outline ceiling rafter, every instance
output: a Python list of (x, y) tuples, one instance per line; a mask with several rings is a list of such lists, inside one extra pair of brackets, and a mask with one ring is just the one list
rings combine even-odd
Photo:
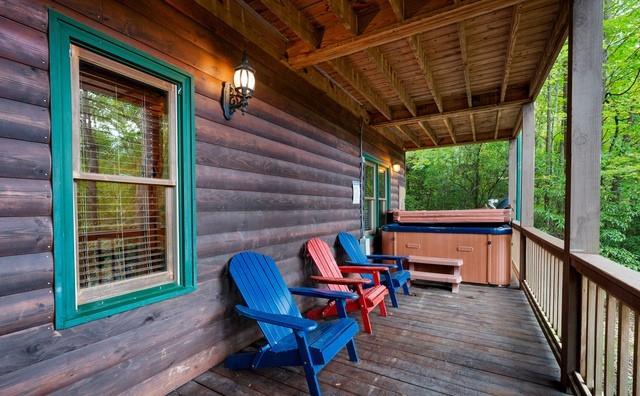
[[(433, 30), (505, 8), (526, 1), (524, 0), (480, 0), (470, 3), (452, 7), (448, 7), (425, 16), (416, 16), (394, 24), (380, 28), (374, 31), (361, 34), (350, 39), (341, 41), (321, 48), (296, 54), (289, 54), (289, 63), (295, 68), (300, 68), (324, 62), (365, 50), (365, 49), (408, 38), (424, 32)], [(329, 0), (330, 3), (338, 0)], [(342, 0), (341, 3), (347, 0)]]
[(473, 115), (501, 110), (512, 109), (523, 105), (531, 101), (528, 99), (521, 99), (519, 100), (505, 101), (504, 103), (492, 104), (442, 112), (444, 113), (431, 113), (408, 118), (396, 119), (388, 121), (374, 123), (373, 126), (378, 127), (386, 126), (384, 127), (399, 125), (407, 125), (414, 124), (420, 121), (426, 121), (442, 119), (453, 117), (467, 116), (472, 113)]
[(421, 147), (420, 139), (419, 139), (418, 135), (413, 132), (407, 125), (397, 125), (396, 128), (401, 134), (407, 138), (417, 146), (415, 147)]
[(502, 115), (502, 111), (500, 108), (497, 112), (496, 117), (494, 135), (494, 139), (497, 139), (499, 131), (500, 121)]
[(313, 48), (317, 48), (320, 44), (322, 31), (314, 27), (305, 15), (300, 12), (290, 0), (261, 0), (262, 4), (266, 7), (279, 19), (290, 28), (298, 36), (309, 45)]
[(471, 127), (473, 140), (474, 142), (477, 141), (476, 129), (475, 122), (475, 117), (473, 113), (471, 113), (470, 115), (469, 113), (469, 118)]
[(517, 35), (520, 18), (521, 3), (513, 6), (513, 10), (511, 24), (506, 53), (503, 78), (501, 86), (500, 95), (500, 102), (504, 102), (506, 95), (507, 90), (510, 71), (513, 58), (513, 54), (516, 42)]
[(420, 127), (428, 137), (433, 143), (436, 146), (438, 146), (438, 141), (437, 134), (433, 131), (431, 129), (424, 120), (417, 123)]
[(361, 94), (381, 113), (388, 119), (391, 120), (392, 118), (391, 110), (387, 104), (379, 94), (373, 90), (370, 83), (362, 73), (356, 69), (352, 63), (346, 57), (333, 60), (329, 62), (336, 72)]
[(374, 62), (379, 72), (383, 74), (393, 89), (395, 93), (413, 116), (417, 115), (416, 105), (415, 103), (408, 94), (405, 86), (398, 76), (398, 75), (382, 52), (379, 48), (371, 48), (366, 51), (368, 55)]
[(380, 128), (374, 128), (375, 130), (398, 147), (405, 148), (403, 139), (398, 135), (398, 133), (390, 131), (386, 127), (382, 127)]
[(425, 49), (418, 36), (413, 36), (409, 41), (417, 61), (424, 74), (433, 98), (439, 111), (443, 112), (444, 110), (441, 96), (434, 79), (432, 69)]
[(455, 131), (453, 126), (449, 118), (445, 117), (444, 116), (443, 120), (453, 144), (457, 144), (455, 137)]
[[(203, 0), (195, 0), (198, 4), (208, 11), (218, 19), (238, 32), (247, 39), (262, 49), (275, 59), (281, 59), (284, 64), (291, 67), (285, 59), (286, 42), (284, 37), (246, 4), (238, 0), (227, 0), (224, 5), (217, 1)], [(319, 72), (312, 67), (302, 72), (297, 72), (299, 76), (324, 93), (330, 98), (357, 116), (368, 119), (368, 114), (362, 106)]]
[(405, 19), (405, 11), (404, 0), (389, 0), (390, 5), (398, 21), (404, 21)]
[[(473, 101), (471, 87), (470, 68), (468, 58), (467, 46), (466, 31), (466, 23), (462, 21), (458, 23), (458, 36), (463, 66), (463, 71), (465, 83), (465, 89), (467, 100), (467, 104), (470, 109), (473, 105)], [(475, 121), (475, 118), (473, 114), (469, 114), (469, 122), (471, 127), (473, 142), (477, 141)], [(454, 0), (454, 5), (459, 6), (460, 4), (460, 0)]]
[(328, 0), (329, 9), (336, 15), (344, 27), (348, 30), (354, 35), (358, 35), (359, 33), (358, 17), (354, 11), (349, 0)]
[(536, 68), (536, 73), (531, 81), (529, 95), (530, 98), (535, 98), (541, 89), (545, 79), (554, 63), (568, 35), (569, 25), (569, 0), (563, 0), (560, 5), (560, 11), (556, 20), (550, 37), (547, 42), (544, 50)]

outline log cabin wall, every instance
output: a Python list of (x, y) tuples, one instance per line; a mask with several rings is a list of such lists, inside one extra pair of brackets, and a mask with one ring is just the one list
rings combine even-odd
[[(247, 43), (246, 48), (257, 71), (257, 88), (246, 115), (236, 114), (231, 122), (224, 121), (218, 100), (222, 81), (229, 81), (245, 44), (191, 1), (75, 1), (1, 0), (0, 5), (0, 229), (0, 394), (44, 394), (56, 390), (86, 394), (116, 394), (124, 391), (141, 394), (161, 394), (176, 387), (221, 361), (226, 355), (254, 341), (259, 335), (255, 326), (242, 321), (231, 312), (237, 299), (226, 273), (227, 260), (237, 251), (252, 249), (274, 256), (291, 285), (303, 283), (309, 272), (299, 253), (305, 240), (317, 235), (332, 243), (338, 231), (360, 232), (359, 206), (351, 204), (351, 181), (359, 178), (360, 121), (302, 81), (281, 64)], [(53, 273), (50, 169), (51, 165), (50, 140), (47, 11), (50, 7), (193, 74), (196, 85), (198, 247), (198, 291), (190, 294), (61, 331), (53, 327)], [(365, 151), (389, 163), (404, 161), (402, 151), (372, 129), (363, 130)], [(402, 174), (392, 173), (391, 190), (392, 207), (398, 207), (398, 186), (405, 182)]]

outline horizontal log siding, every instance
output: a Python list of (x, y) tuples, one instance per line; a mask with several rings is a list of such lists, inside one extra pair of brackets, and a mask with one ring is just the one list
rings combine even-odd
[[(338, 231), (360, 232), (359, 206), (351, 204), (351, 181), (360, 177), (360, 123), (279, 64), (248, 44), (250, 58), (257, 70), (257, 90), (246, 115), (237, 114), (231, 122), (223, 120), (219, 99), (222, 80), (230, 80), (233, 68), (240, 58), (240, 51), (223, 40), (230, 32), (188, 0), (170, 0), (168, 5), (149, 0), (130, 2), (107, 0), (98, 3), (70, 0), (1, 0), (0, 5), (0, 394), (87, 393), (113, 394), (133, 390), (141, 394), (163, 393), (180, 385), (258, 338), (257, 328), (234, 315), (231, 307), (240, 301), (227, 277), (226, 262), (237, 251), (252, 249), (275, 257), (289, 285), (302, 284), (311, 272), (300, 257), (304, 241), (317, 235), (332, 244)], [(51, 171), (47, 15), (49, 6), (192, 73), (196, 82), (198, 246), (198, 290), (191, 294), (61, 331), (53, 329), (53, 273), (50, 175)], [(390, 164), (403, 161), (403, 154), (377, 133), (366, 128), (364, 150)], [(392, 172), (391, 204), (398, 207), (398, 187), (404, 178)]]

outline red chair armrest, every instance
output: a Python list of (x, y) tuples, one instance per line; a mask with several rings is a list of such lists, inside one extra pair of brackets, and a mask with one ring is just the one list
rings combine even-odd
[(341, 272), (346, 273), (368, 273), (372, 274), (376, 272), (383, 272), (388, 270), (388, 267), (376, 266), (340, 266), (339, 268)]
[(309, 277), (313, 280), (318, 283), (328, 284), (351, 285), (361, 285), (370, 283), (370, 280), (366, 279), (358, 278), (333, 278), (318, 276), (313, 276)]

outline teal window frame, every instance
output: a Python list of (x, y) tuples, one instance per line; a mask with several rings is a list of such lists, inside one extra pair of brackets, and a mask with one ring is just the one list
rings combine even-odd
[[(367, 162), (374, 164), (374, 175), (376, 175), (374, 182), (375, 210), (374, 223), (372, 226), (372, 230), (364, 230), (365, 236), (374, 234), (377, 232), (378, 228), (382, 226), (379, 222), (380, 206), (380, 200), (378, 184), (378, 177), (377, 177), (380, 167), (386, 169), (386, 187), (385, 185), (386, 195), (385, 208), (387, 211), (391, 209), (390, 201), (391, 167), (376, 157), (364, 152), (362, 161), (363, 165)], [(363, 179), (362, 188), (362, 196), (364, 196), (365, 183)], [(364, 216), (364, 211), (361, 211), (361, 216)]]
[[(59, 329), (70, 327), (189, 293), (195, 290), (197, 273), (195, 184), (195, 95), (193, 77), (188, 73), (53, 10), (49, 10), (49, 42), (50, 58), (52, 181), (53, 207), (55, 326)], [(177, 203), (176, 212), (180, 220), (177, 224), (178, 257), (176, 273), (178, 281), (135, 291), (126, 294), (78, 305), (76, 292), (74, 200), (72, 152), (69, 148), (72, 141), (72, 101), (71, 60), (70, 53), (72, 44), (76, 45), (123, 64), (177, 85), (177, 146), (176, 150), (177, 172)]]

